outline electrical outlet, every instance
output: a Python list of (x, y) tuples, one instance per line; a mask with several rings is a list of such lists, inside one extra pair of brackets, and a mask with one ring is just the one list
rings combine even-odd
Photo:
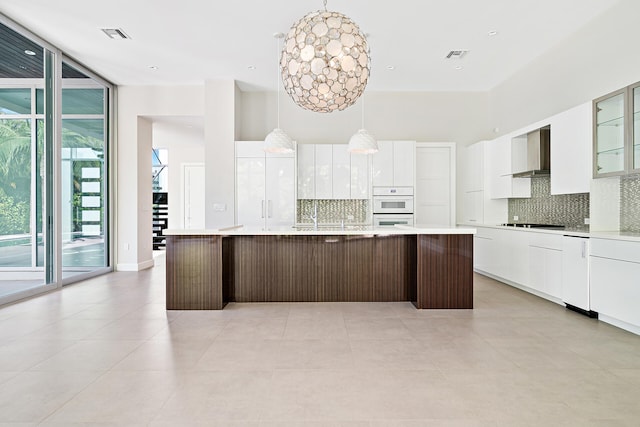
[(518, 221), (519, 217), (516, 215), (514, 215), (513, 218), (514, 221)]
[(584, 218), (584, 223), (585, 225), (589, 225), (590, 223), (590, 218)]

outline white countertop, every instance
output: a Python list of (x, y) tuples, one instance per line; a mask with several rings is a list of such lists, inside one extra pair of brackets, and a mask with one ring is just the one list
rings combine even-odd
[(470, 226), (444, 227), (428, 227), (418, 225), (414, 227), (397, 225), (393, 227), (351, 227), (347, 226), (343, 229), (340, 227), (320, 227), (314, 230), (313, 226), (301, 228), (287, 227), (276, 227), (268, 230), (264, 230), (256, 227), (234, 226), (217, 229), (165, 229), (163, 235), (223, 235), (227, 236), (234, 235), (401, 235), (424, 234), (476, 234), (476, 229)]
[(530, 228), (507, 226), (487, 224), (475, 224), (467, 226), (513, 230), (517, 231), (552, 234), (556, 234), (579, 237), (615, 240), (634, 241), (640, 242), (640, 233), (632, 232), (610, 231), (591, 231), (576, 229), (556, 229), (534, 228)]

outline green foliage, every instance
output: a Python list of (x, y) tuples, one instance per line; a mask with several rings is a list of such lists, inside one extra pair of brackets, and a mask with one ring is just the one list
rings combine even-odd
[(30, 230), (30, 207), (28, 202), (20, 201), (16, 202), (12, 197), (8, 196), (0, 188), (0, 235), (27, 234)]

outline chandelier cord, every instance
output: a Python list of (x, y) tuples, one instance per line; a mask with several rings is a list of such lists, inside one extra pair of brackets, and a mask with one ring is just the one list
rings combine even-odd
[(327, 0), (323, 0), (323, 1), (325, 12), (327, 11)]
[(366, 128), (365, 127), (364, 125), (365, 111), (365, 104), (364, 93), (363, 91), (362, 98), (362, 115), (361, 119), (362, 129)]
[(280, 73), (278, 64), (279, 64), (280, 37), (276, 35), (276, 79), (277, 101), (277, 128), (280, 128)]

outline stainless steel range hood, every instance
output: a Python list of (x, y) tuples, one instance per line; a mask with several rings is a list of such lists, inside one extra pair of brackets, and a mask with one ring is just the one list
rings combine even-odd
[(548, 126), (543, 128), (527, 133), (526, 138), (526, 167), (524, 171), (512, 174), (516, 178), (529, 177), (550, 176), (550, 127)]

